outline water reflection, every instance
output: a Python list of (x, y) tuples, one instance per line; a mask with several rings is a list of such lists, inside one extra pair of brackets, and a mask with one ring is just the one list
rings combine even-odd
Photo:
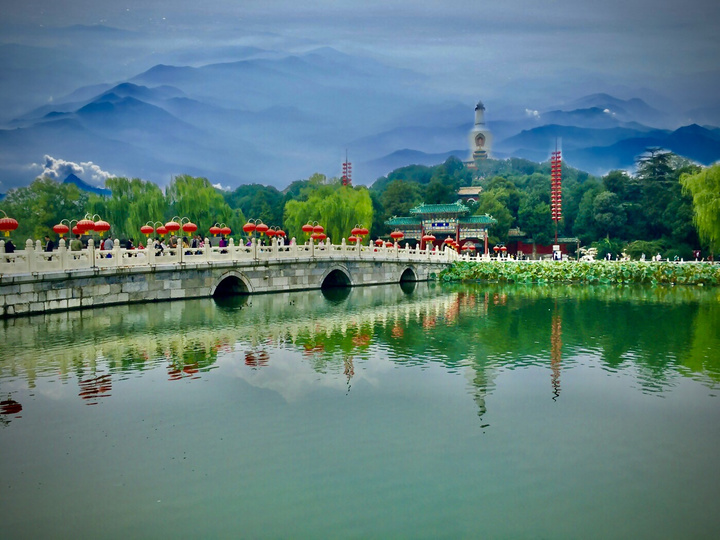
[[(342, 375), (349, 393), (353, 377), (371, 357), (401, 365), (416, 366), (432, 363), (465, 375), (481, 419), (487, 412), (486, 402), (499, 372), (530, 366), (547, 368), (553, 401), (560, 397), (562, 370), (572, 369), (582, 355), (608, 371), (633, 370), (642, 392), (662, 392), (671, 387), (674, 377), (691, 376), (714, 388), (720, 380), (719, 350), (720, 304), (717, 291), (692, 288), (501, 286), (439, 286), (420, 283), (406, 283), (391, 287), (342, 288), (303, 292), (116, 307), (4, 320), (0, 329), (0, 338), (6, 345), (0, 353), (0, 385), (10, 380), (24, 380), (31, 389), (40, 377), (76, 378), (81, 399), (88, 404), (99, 404), (110, 397), (114, 378), (164, 367), (169, 381), (194, 381), (218, 366), (218, 359), (239, 357), (247, 369), (260, 371), (287, 353), (297, 351), (315, 373)], [(12, 415), (13, 400), (4, 400), (1, 419)]]

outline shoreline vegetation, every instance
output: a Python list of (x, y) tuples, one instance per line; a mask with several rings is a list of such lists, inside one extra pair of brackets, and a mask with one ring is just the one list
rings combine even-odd
[(530, 283), (546, 284), (551, 283), (605, 284), (695, 285), (702, 286), (720, 286), (720, 265), (707, 262), (684, 262), (588, 261), (457, 261), (450, 267), (439, 274), (439, 281), (446, 282)]

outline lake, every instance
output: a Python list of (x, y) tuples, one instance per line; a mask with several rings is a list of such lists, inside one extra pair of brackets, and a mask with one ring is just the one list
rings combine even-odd
[(220, 538), (717, 538), (720, 534), (720, 452), (720, 289), (698, 287), (513, 286), (412, 284), (122, 306), (0, 321), (0, 536), (11, 538)]

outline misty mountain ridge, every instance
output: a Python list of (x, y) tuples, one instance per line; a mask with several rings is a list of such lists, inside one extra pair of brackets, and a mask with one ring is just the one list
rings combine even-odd
[(64, 184), (73, 184), (77, 186), (80, 190), (87, 192), (92, 193), (103, 196), (109, 196), (112, 194), (111, 190), (94, 186), (89, 184), (81, 179), (73, 173), (70, 173), (63, 181)]
[[(421, 91), (424, 77), (409, 70), (390, 67), (371, 59), (323, 47), (293, 54), (272, 54), (268, 51), (243, 50), (250, 57), (198, 66), (156, 65), (115, 84), (81, 86), (61, 100), (29, 110), (0, 129), (0, 172), (11, 186), (28, 184), (27, 168), (45, 155), (76, 162), (91, 161), (120, 176), (139, 177), (164, 185), (172, 175), (186, 173), (231, 186), (256, 182), (280, 187), (317, 172), (337, 177), (346, 152), (353, 163), (353, 182), (367, 185), (394, 168), (411, 164), (435, 164), (452, 155), (464, 160), (469, 157), (468, 134), (473, 125), (474, 103), (465, 103), (454, 96)], [(564, 157), (572, 166), (600, 175), (614, 168), (630, 169), (645, 146), (662, 146), (706, 165), (720, 158), (720, 129), (692, 124), (674, 130), (671, 116), (638, 98), (622, 99), (600, 92), (538, 111), (514, 109), (505, 119), (496, 115), (509, 108), (486, 102), (486, 122), (494, 137), (491, 155), (546, 161), (557, 137), (562, 139)]]

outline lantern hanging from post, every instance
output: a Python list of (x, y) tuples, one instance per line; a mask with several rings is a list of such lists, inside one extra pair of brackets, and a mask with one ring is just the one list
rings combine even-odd
[(54, 226), (53, 227), (53, 231), (58, 234), (61, 235), (66, 234), (70, 231), (70, 227), (62, 223), (60, 223)]
[(256, 227), (255, 223), (248, 221), (247, 223), (243, 225), (243, 231), (249, 235), (251, 233), (255, 231)]
[(383, 240), (378, 238), (375, 242), (376, 246), (380, 247), (381, 246), (385, 243), (384, 242)]
[(93, 231), (95, 226), (95, 222), (89, 219), (87, 217), (77, 222), (77, 227), (83, 234), (89, 231)]
[(313, 227), (313, 230), (316, 234), (320, 234), (324, 232), (324, 227), (318, 224)]
[(163, 238), (169, 232), (166, 226), (162, 225), (158, 227), (157, 226), (156, 232), (162, 236)]
[(309, 222), (301, 227), (301, 229), (304, 233), (308, 234), (313, 232), (313, 227)]
[(269, 226), (261, 222), (256, 225), (256, 226), (255, 230), (262, 235), (266, 233), (269, 229)]
[(82, 231), (76, 225), (74, 226), (73, 226), (71, 230), (74, 235), (82, 235)]
[(147, 224), (140, 228), (140, 232), (145, 235), (146, 235), (146, 238), (150, 238), (148, 237), (153, 233), (155, 229), (151, 226)]
[[(216, 236), (221, 233), (220, 232), (221, 229), (216, 224), (209, 228), (210, 235), (211, 234), (214, 236)], [(254, 225), (253, 228), (254, 230)]]
[(110, 224), (107, 222), (103, 220), (98, 220), (98, 221), (94, 223), (93, 229), (98, 232), (99, 232), (101, 237), (106, 232), (110, 230)]
[(325, 241), (327, 239), (327, 235), (324, 233), (321, 233), (317, 234), (317, 239), (321, 242)]
[(194, 233), (198, 229), (197, 225), (189, 221), (188, 222), (183, 224), (182, 227), (183, 231), (187, 233)]
[(4, 211), (0, 210), (4, 215), (4, 217), (0, 219), (0, 231), (4, 232), (5, 236), (10, 236), (10, 231), (15, 231), (18, 227), (19, 223), (13, 218), (8, 217)]
[(220, 233), (225, 236), (229, 236), (231, 233), (232, 232), (230, 227), (226, 226), (220, 228)]
[(176, 222), (173, 217), (173, 219), (165, 224), (165, 228), (170, 232), (174, 233), (180, 230), (180, 223)]
[(390, 233), (391, 238), (392, 238), (396, 241), (397, 241), (403, 238), (405, 234), (398, 230), (397, 230)]

